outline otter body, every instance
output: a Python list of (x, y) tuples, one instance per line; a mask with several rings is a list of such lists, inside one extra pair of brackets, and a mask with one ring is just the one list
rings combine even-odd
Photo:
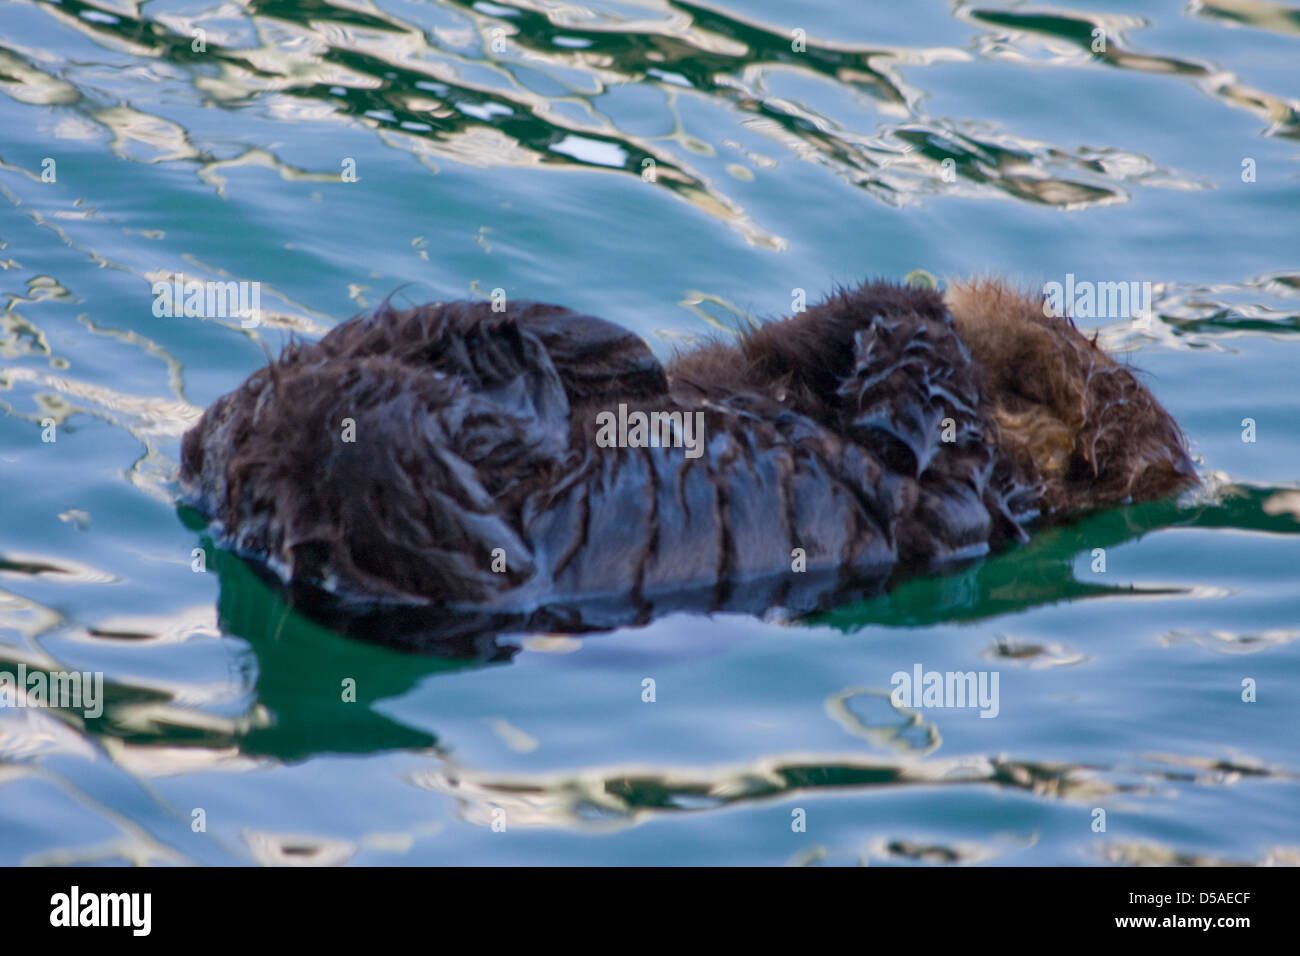
[[(843, 292), (797, 316), (764, 326), (732, 343), (709, 343), (662, 366), (639, 337), (612, 323), (555, 306), (517, 301), (498, 314), (486, 303), (436, 304), (351, 319), (310, 346), (296, 345), (211, 407), (183, 440), (181, 480), (185, 500), (217, 524), (221, 543), (270, 566), (282, 580), (365, 606), (394, 603), (572, 621), (597, 606), (601, 625), (621, 623), (675, 607), (809, 610), (847, 589), (875, 590), (898, 573), (977, 556), (1025, 536), (1028, 522), (1173, 493), (1196, 480), (1178, 428), (1142, 384), (1063, 319), (1044, 316), (1041, 303), (994, 283), (960, 286), (947, 296), (877, 281)], [(698, 447), (604, 447), (600, 423), (640, 410), (703, 423)]]

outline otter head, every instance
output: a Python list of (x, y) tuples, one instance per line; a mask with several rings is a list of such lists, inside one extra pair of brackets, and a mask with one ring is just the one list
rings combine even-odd
[(1198, 481), (1179, 427), (1129, 367), (1121, 365), (1081, 334), (1070, 319), (1045, 314), (1042, 300), (992, 281), (978, 281), (951, 287), (945, 296), (959, 331), (983, 369), (1000, 445), (1011, 461), (1042, 484), (1042, 509), (1047, 516), (1169, 496)]

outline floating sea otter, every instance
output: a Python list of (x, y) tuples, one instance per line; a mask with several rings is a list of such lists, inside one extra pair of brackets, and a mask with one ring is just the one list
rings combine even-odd
[[(706, 343), (663, 367), (640, 338), (617, 325), (555, 306), (519, 301), (496, 313), (487, 302), (390, 308), (343, 323), (314, 345), (295, 345), (212, 406), (184, 439), (180, 480), (186, 501), (218, 525), (220, 543), (269, 567), (289, 586), (361, 609), (394, 605), (520, 621), (527, 627), (612, 626), (676, 608), (810, 611), (840, 596), (875, 591), (895, 576), (977, 556), (1024, 537), (1027, 522), (1062, 520), (1085, 510), (1168, 496), (1197, 481), (1178, 426), (1129, 369), (1118, 364), (1066, 320), (1045, 315), (1042, 302), (991, 281), (936, 292), (874, 281), (730, 342)], [(699, 423), (695, 456), (681, 438)], [(623, 440), (608, 448), (613, 415)]]

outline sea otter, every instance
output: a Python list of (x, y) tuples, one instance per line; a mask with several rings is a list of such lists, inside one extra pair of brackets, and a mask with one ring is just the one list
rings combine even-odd
[[(535, 302), (452, 302), (399, 310), (388, 304), (336, 327), (315, 345), (296, 344), (211, 406), (183, 440), (180, 480), (184, 500), (214, 523), (219, 543), (270, 568), (283, 581), (355, 607), (411, 606), (514, 617), (543, 626), (622, 623), (677, 607), (812, 610), (845, 591), (871, 591), (902, 575), (977, 556), (1024, 538), (1029, 523), (1059, 521), (1088, 510), (1172, 495), (1197, 480), (1178, 426), (1131, 370), (1113, 360), (1066, 319), (1045, 314), (1042, 300), (991, 280), (954, 286), (946, 293), (874, 280), (728, 341), (710, 341), (662, 365), (640, 337), (606, 320)], [(613, 415), (638, 413), (675, 425), (612, 448), (600, 433)], [(688, 418), (703, 428), (694, 456), (673, 437)]]

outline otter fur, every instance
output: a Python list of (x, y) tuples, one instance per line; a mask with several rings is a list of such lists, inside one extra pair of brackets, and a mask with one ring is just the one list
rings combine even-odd
[[(390, 604), (517, 614), (539, 621), (576, 621), (581, 607), (604, 606), (608, 623), (636, 620), (676, 607), (812, 610), (853, 584), (868, 592), (900, 575), (982, 555), (1026, 536), (1030, 522), (1060, 521), (1089, 510), (1169, 496), (1197, 481), (1179, 428), (1130, 368), (1117, 363), (1066, 319), (1044, 315), (1043, 301), (996, 281), (976, 281), (939, 292), (876, 281), (840, 291), (800, 314), (684, 352), (664, 367), (638, 336), (608, 321), (552, 305), (514, 301), (499, 313), (486, 302), (437, 303), (405, 310), (386, 305), (342, 324), (314, 344), (296, 344), (212, 406), (184, 437), (180, 476), (184, 500), (213, 522), (221, 544), (270, 568), (284, 581), (367, 607)], [(621, 405), (626, 409), (702, 416), (704, 453), (692, 459), (679, 447), (601, 447), (598, 420)]]

